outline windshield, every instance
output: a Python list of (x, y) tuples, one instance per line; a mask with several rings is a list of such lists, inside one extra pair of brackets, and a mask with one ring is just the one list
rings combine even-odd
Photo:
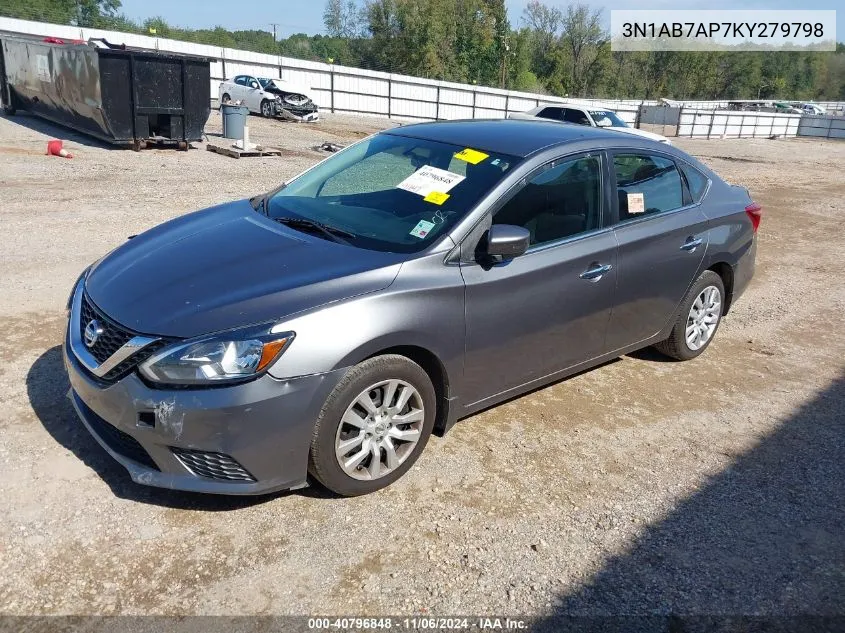
[(259, 82), (262, 88), (265, 88), (274, 81), (273, 79), (265, 78), (258, 78), (258, 82)]
[(345, 239), (353, 245), (374, 250), (407, 253), (421, 250), (446, 233), (518, 162), (516, 158), (451, 144), (382, 133), (364, 140), (342, 151), (295, 179), (268, 200), (265, 212), (272, 218), (303, 218), (344, 232)]
[(621, 120), (615, 112), (604, 110), (600, 110), (596, 111), (590, 111), (590, 114), (598, 127), (629, 127), (622, 119)]

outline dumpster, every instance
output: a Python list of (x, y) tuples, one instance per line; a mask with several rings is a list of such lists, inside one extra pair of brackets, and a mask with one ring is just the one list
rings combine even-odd
[(241, 106), (225, 103), (220, 106), (222, 115), (223, 129), (223, 137), (233, 139), (242, 139), (244, 134), (244, 130), (249, 112), (249, 108), (245, 106)]
[(112, 46), (97, 47), (90, 43), (62, 43), (0, 34), (0, 96), (9, 114), (20, 108), (48, 120), (110, 143), (142, 149), (150, 142), (173, 144), (184, 150), (190, 141), (200, 141), (210, 112), (210, 59), (199, 57)]

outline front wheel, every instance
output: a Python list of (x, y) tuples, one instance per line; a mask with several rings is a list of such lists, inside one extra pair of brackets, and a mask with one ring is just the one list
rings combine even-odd
[(261, 113), (263, 117), (268, 118), (273, 117), (273, 105), (271, 101), (267, 100), (263, 100), (260, 107)]
[(436, 395), (431, 380), (421, 367), (404, 356), (385, 355), (366, 360), (350, 369), (326, 400), (316, 423), (309, 456), (309, 473), (324, 486), (338, 495), (355, 496), (369, 493), (388, 486), (407, 472), (422, 452), (431, 434), (435, 419)]
[(721, 276), (710, 270), (706, 270), (694, 282), (681, 305), (676, 322), (668, 339), (653, 346), (662, 353), (678, 360), (689, 360), (698, 356), (709, 346), (719, 326), (723, 312), (725, 291)]

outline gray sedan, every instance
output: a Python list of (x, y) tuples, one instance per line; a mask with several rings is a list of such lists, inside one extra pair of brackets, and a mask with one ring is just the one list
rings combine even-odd
[(222, 494), (255, 494), (302, 487), (315, 480), (339, 495), (361, 495), (391, 484), (412, 467), (433, 432), (443, 434), (459, 419), (518, 395), (648, 345), (679, 361), (695, 358), (710, 345), (721, 321), (753, 277), (760, 209), (743, 188), (730, 185), (682, 150), (632, 135), (538, 121), (503, 120), (427, 123), (388, 130), (352, 145), (270, 193), (176, 218), (128, 241), (84, 272), (71, 293), (64, 356), (76, 411), (91, 434), (140, 484)]

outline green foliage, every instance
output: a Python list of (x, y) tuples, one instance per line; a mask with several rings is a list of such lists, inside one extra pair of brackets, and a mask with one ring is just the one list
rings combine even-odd
[(607, 36), (601, 25), (601, 13), (575, 1), (562, 9), (538, 0), (529, 0), (515, 29), (508, 22), (505, 0), (325, 0), (324, 22), (326, 35), (295, 34), (275, 42), (271, 32), (260, 30), (229, 31), (223, 25), (209, 30), (174, 27), (161, 17), (151, 17), (138, 24), (120, 14), (121, 0), (0, 0), (0, 15), (42, 21), (139, 33), (217, 46), (287, 56), (424, 77), (560, 95), (616, 98), (735, 99), (794, 99), (845, 100), (845, 45), (838, 44), (836, 52), (820, 53), (798, 51), (754, 52), (611, 52)]

